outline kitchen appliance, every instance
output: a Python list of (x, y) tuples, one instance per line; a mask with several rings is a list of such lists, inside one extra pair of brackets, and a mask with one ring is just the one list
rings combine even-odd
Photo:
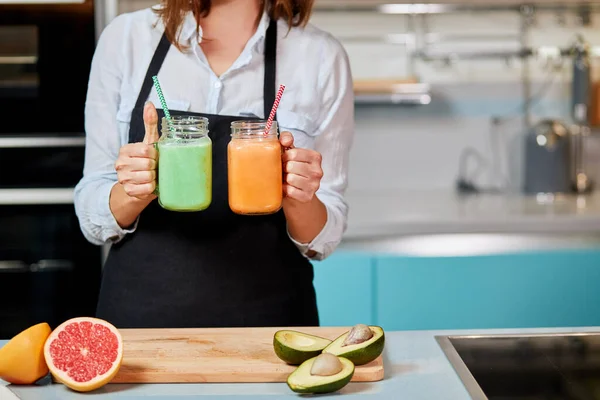
[(0, 126), (0, 136), (22, 137), (26, 136), (47, 137), (82, 136), (84, 131), (84, 107), (91, 62), (96, 42), (94, 0), (89, 0), (0, 0), (0, 113), (3, 117)]
[(73, 188), (82, 176), (84, 156), (84, 106), (90, 67), (96, 41), (94, 0), (0, 0), (0, 114), (3, 118), (0, 127), (0, 250), (0, 338), (5, 339), (36, 323), (46, 321), (53, 327), (70, 317), (94, 314), (100, 278), (102, 254), (100, 248), (86, 241), (80, 229), (73, 207)]
[(69, 317), (94, 314), (100, 279), (102, 249), (87, 242), (83, 236), (73, 207), (73, 188), (82, 174), (84, 151), (82, 140), (74, 138), (55, 138), (23, 139), (0, 137), (0, 223), (0, 338), (9, 338), (24, 329), (36, 323), (45, 321), (54, 327)]
[(590, 47), (583, 37), (578, 36), (574, 45), (565, 50), (561, 50), (561, 55), (572, 58), (571, 116), (574, 124), (568, 128), (562, 123), (554, 120), (543, 120), (531, 129), (525, 136), (525, 179), (524, 190), (525, 194), (550, 193), (589, 193), (593, 188), (593, 183), (589, 176), (586, 165), (585, 154), (586, 143), (591, 133), (591, 124), (595, 119), (597, 105), (594, 99), (594, 90), (591, 77)]
[(584, 151), (590, 132), (590, 113), (592, 105), (592, 91), (591, 68), (590, 51), (589, 44), (579, 35), (573, 49), (572, 113), (572, 117), (575, 123), (572, 139), (573, 155), (573, 180), (572, 187), (574, 192), (579, 193), (586, 193), (592, 190), (592, 183), (586, 169)]
[(571, 134), (566, 125), (559, 121), (550, 119), (542, 121), (535, 125), (525, 137), (525, 153), (526, 157), (524, 187), (524, 192), (528, 194), (549, 193), (567, 193), (572, 191), (572, 161)]
[[(273, 336), (276, 331), (283, 328), (216, 328), (194, 329), (123, 329), (124, 353), (123, 362), (112, 383), (168, 383), (201, 382), (285, 382), (289, 375), (296, 367), (286, 364), (277, 357), (273, 349)], [(352, 381), (366, 382), (381, 381), (385, 375), (382, 356), (368, 364), (356, 367)], [(340, 327), (308, 327), (300, 329), (304, 332), (333, 340), (351, 328)]]
[(473, 400), (494, 399), (511, 400), (595, 400), (600, 399), (600, 332), (579, 334), (509, 335), (455, 336), (437, 336), (436, 339)]

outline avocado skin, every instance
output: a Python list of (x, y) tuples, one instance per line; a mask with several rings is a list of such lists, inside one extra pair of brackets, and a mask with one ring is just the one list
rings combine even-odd
[(355, 370), (354, 365), (352, 365), (352, 369), (350, 373), (345, 377), (337, 381), (333, 382), (326, 383), (310, 387), (300, 387), (290, 384), (288, 376), (287, 385), (293, 392), (303, 394), (322, 394), (335, 392), (341, 389), (347, 385), (351, 380), (354, 374)]
[[(381, 337), (365, 347), (356, 349), (345, 353), (343, 352), (337, 354), (331, 353), (338, 356), (346, 358), (352, 362), (356, 366), (367, 364), (378, 358), (383, 351), (385, 344), (385, 331), (380, 327), (374, 326), (370, 326), (370, 328), (377, 328), (381, 330)], [(327, 352), (328, 348), (338, 341), (339, 338), (347, 334), (349, 332), (346, 332), (336, 339), (322, 351)]]
[(280, 342), (274, 337), (273, 342), (274, 350), (276, 354), (280, 359), (288, 364), (293, 365), (300, 365), (305, 361), (321, 354), (322, 350), (308, 351), (300, 351), (289, 347), (284, 345)]

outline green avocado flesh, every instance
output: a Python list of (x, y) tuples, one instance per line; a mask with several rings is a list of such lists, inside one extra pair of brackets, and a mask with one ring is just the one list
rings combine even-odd
[(273, 341), (274, 350), (277, 356), (283, 361), (292, 365), (298, 365), (309, 359), (314, 357), (320, 354), (324, 348), (330, 344), (332, 340), (291, 330), (280, 330), (275, 333)]
[(364, 365), (376, 359), (383, 352), (385, 341), (385, 337), (383, 329), (377, 326), (369, 326), (374, 335), (368, 340), (362, 343), (343, 346), (344, 341), (349, 332), (342, 334), (323, 350), (324, 353), (329, 353), (337, 356), (346, 358), (356, 365)]
[(291, 390), (297, 393), (310, 393), (314, 394), (329, 393), (337, 391), (341, 389), (349, 383), (354, 374), (354, 364), (347, 359), (343, 358), (338, 358), (344, 367), (339, 373), (329, 376), (311, 375), (311, 369), (313, 364), (317, 357), (314, 357), (302, 363), (294, 372), (288, 376), (287, 383)]

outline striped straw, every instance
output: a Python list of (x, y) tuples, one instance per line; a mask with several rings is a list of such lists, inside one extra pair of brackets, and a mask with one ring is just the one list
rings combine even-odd
[(280, 85), (278, 92), (271, 111), (266, 124), (266, 128), (264, 134), (264, 135), (268, 135), (271, 129), (272, 124), (283, 93), (285, 89), (285, 85)]
[(171, 117), (165, 100), (158, 80), (157, 76), (153, 76), (152, 78), (154, 83), (154, 86), (161, 104), (166, 118), (170, 126), (172, 125), (171, 122)]

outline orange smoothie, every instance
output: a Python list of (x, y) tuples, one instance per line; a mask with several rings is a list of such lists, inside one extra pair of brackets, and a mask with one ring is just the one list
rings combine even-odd
[(232, 211), (238, 214), (269, 214), (277, 212), (282, 206), (282, 170), (281, 147), (276, 136), (262, 137), (258, 135), (252, 137), (240, 138), (233, 137), (228, 146), (228, 187), (229, 205)]

